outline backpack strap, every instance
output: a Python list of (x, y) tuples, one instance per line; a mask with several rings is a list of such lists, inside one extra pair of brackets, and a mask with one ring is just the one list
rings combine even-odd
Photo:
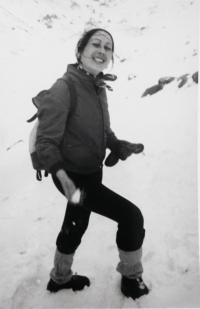
[[(41, 170), (37, 170), (36, 173), (36, 179), (39, 181), (43, 180), (42, 179), (42, 174)], [(48, 173), (46, 170), (44, 173), (45, 178), (46, 177), (48, 177)]]
[(77, 94), (75, 86), (73, 81), (70, 76), (65, 73), (63, 77), (58, 79), (58, 80), (62, 80), (69, 85), (70, 91), (70, 97), (71, 95), (70, 102), (70, 111), (69, 109), (70, 113), (69, 116), (71, 116), (73, 111), (75, 110), (77, 101)]
[(27, 120), (28, 124), (29, 123), (33, 121), (37, 118), (37, 113), (33, 115), (34, 116)]

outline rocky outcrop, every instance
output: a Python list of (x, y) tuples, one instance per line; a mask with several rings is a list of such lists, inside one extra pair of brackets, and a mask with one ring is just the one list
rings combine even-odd
[(164, 85), (165, 84), (158, 84), (156, 85), (146, 89), (142, 96), (143, 97), (147, 96), (148, 95), (152, 95), (163, 89)]
[(197, 72), (193, 74), (192, 77), (193, 81), (196, 83), (198, 83), (198, 72)]
[(189, 74), (185, 74), (181, 76), (177, 79), (177, 81), (181, 81), (180, 82), (178, 86), (180, 88), (186, 84), (188, 80)]
[(171, 82), (176, 78), (173, 77), (163, 77), (158, 80), (158, 84), (146, 89), (142, 96), (143, 97), (148, 95), (152, 95), (156, 93), (164, 88), (165, 84), (169, 84)]
[(158, 84), (168, 84), (174, 80), (176, 78), (174, 77), (162, 77), (164, 78), (160, 78), (158, 82), (160, 83)]
[(184, 86), (188, 81), (191, 77), (195, 83), (198, 83), (198, 71), (191, 76), (190, 74), (185, 74), (177, 78), (173, 77), (163, 77), (158, 80), (158, 84), (146, 89), (144, 93), (143, 92), (142, 97), (144, 97), (148, 95), (152, 95), (163, 89), (165, 85), (170, 83), (176, 79), (176, 80), (181, 82), (178, 84), (178, 88), (180, 88)]

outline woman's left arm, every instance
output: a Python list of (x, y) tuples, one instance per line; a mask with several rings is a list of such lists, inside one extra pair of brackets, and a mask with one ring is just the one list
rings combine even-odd
[(143, 151), (144, 147), (142, 144), (134, 144), (123, 140), (119, 140), (116, 136), (115, 134), (110, 127), (110, 119), (108, 109), (108, 104), (107, 107), (108, 126), (107, 133), (107, 141), (106, 148), (110, 148), (111, 152), (108, 156), (105, 161), (105, 165), (110, 167), (115, 165), (119, 160), (119, 159), (124, 160), (125, 160), (131, 155), (134, 153), (137, 154)]

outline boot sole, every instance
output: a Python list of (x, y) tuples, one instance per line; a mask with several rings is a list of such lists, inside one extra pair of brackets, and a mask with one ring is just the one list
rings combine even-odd
[(121, 290), (125, 297), (126, 295), (127, 298), (131, 297), (134, 301), (135, 300), (143, 296), (148, 294), (150, 292), (148, 291), (147, 291), (143, 294), (139, 296), (135, 296), (131, 295), (128, 291), (123, 288), (121, 288)]
[(52, 286), (48, 285), (47, 288), (47, 290), (51, 292), (51, 293), (55, 293), (61, 290), (66, 289), (71, 289), (75, 292), (76, 291), (80, 291), (84, 289), (86, 285), (87, 286), (88, 286), (89, 288), (90, 284), (89, 282), (88, 284), (86, 284), (82, 287), (73, 287), (70, 283), (69, 285), (65, 284), (67, 285), (56, 286)]
[(131, 295), (130, 297), (130, 295), (125, 289), (121, 288), (121, 291), (124, 295), (125, 296), (128, 298), (131, 297), (135, 300)]

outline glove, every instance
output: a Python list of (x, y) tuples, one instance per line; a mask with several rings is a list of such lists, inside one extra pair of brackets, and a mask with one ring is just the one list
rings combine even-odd
[(133, 153), (137, 154), (143, 151), (144, 150), (144, 146), (141, 144), (133, 144), (126, 141), (120, 140), (117, 144), (116, 148), (109, 154), (105, 161), (105, 165), (111, 167), (115, 165), (119, 160), (120, 159), (124, 161), (125, 160)]

